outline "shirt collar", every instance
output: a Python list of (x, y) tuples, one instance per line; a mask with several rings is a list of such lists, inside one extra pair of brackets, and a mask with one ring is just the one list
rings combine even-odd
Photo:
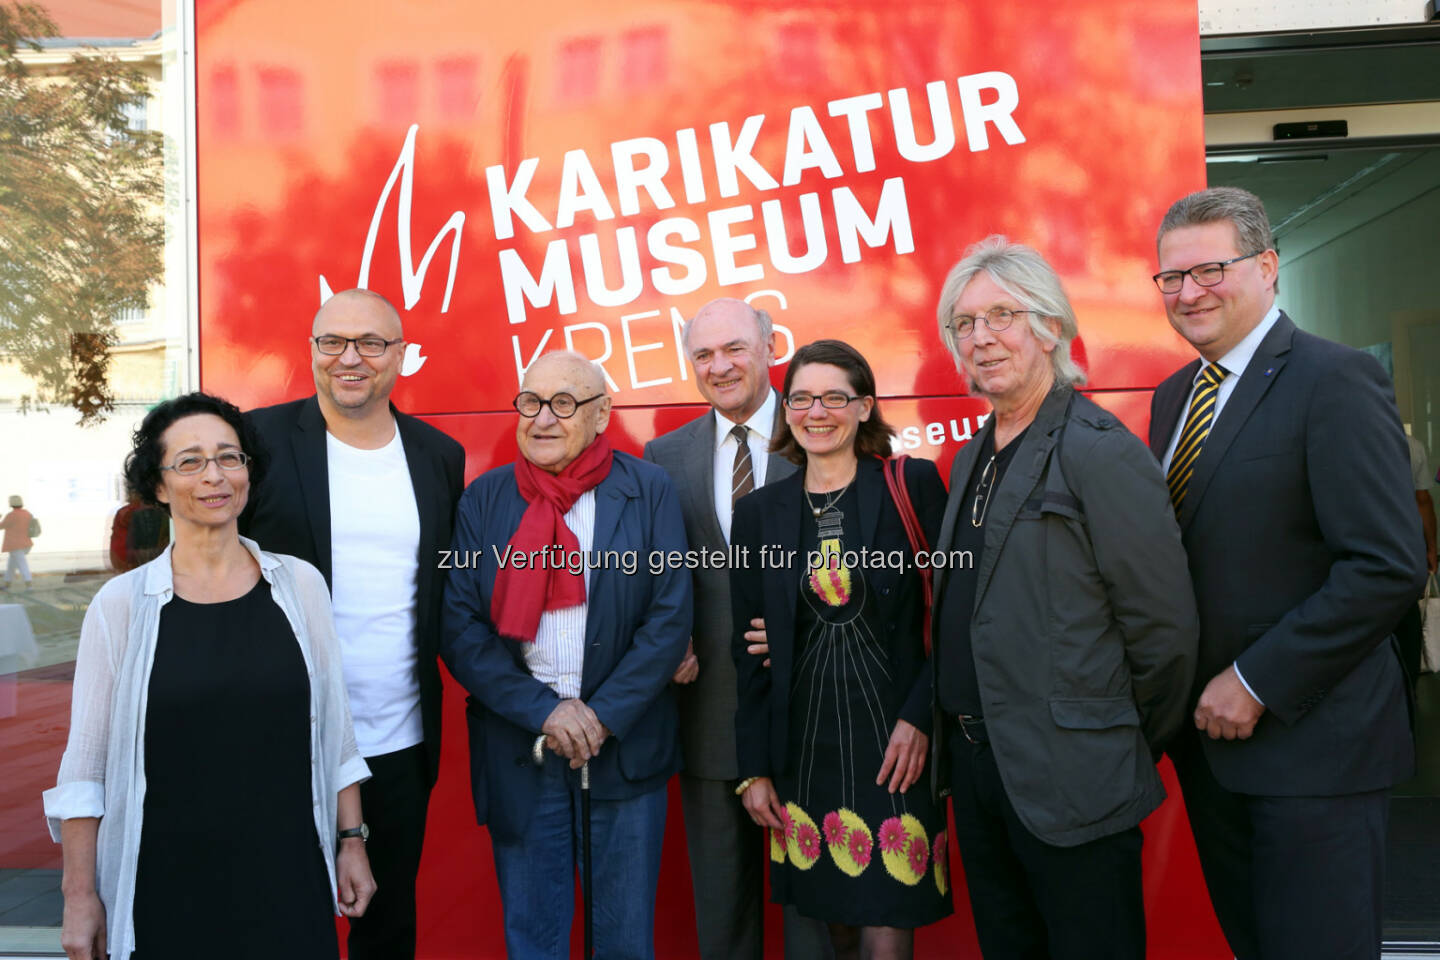
[[(771, 439), (775, 424), (776, 406), (776, 394), (773, 389), (768, 391), (765, 400), (760, 407), (743, 425), (760, 436), (768, 444)], [(716, 449), (721, 448), (729, 438), (735, 423), (712, 409), (712, 414), (716, 423), (715, 438)]]
[[(1218, 361), (1220, 366), (1226, 370), (1228, 375), (1238, 379), (1244, 372), (1259, 346), (1278, 320), (1281, 312), (1277, 304), (1272, 307), (1257, 325), (1237, 344)], [(1194, 382), (1198, 382), (1207, 364), (1203, 363), (1196, 375)]]
[[(173, 539), (159, 557), (145, 565), (145, 594), (150, 595), (163, 594), (168, 598), (173, 592), (173, 570), (171, 561), (174, 545)], [(259, 566), (263, 578), (273, 585), (272, 571), (281, 564), (277, 556), (261, 551), (256, 541), (240, 536), (239, 541), (251, 554)]]

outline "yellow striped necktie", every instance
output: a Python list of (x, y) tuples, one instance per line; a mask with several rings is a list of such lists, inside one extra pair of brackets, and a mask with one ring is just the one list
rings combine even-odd
[(1177, 515), (1185, 498), (1189, 482), (1213, 422), (1219, 386), (1229, 372), (1216, 363), (1211, 363), (1203, 370), (1200, 381), (1195, 390), (1167, 475), (1167, 481)]

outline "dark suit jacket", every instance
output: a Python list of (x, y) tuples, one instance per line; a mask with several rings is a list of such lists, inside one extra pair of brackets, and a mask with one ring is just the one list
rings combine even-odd
[[(316, 397), (249, 411), (245, 416), (257, 430), (271, 458), (269, 473), (257, 490), (253, 490), (239, 523), (241, 533), (256, 539), (265, 550), (297, 556), (315, 565), (332, 587), (331, 529), (325, 423)], [(416, 626), (417, 666), (428, 769), (432, 784), (438, 772), (441, 729), (441, 683), (437, 664), (443, 579), (436, 571), (437, 553), (449, 544), (455, 508), (463, 484), (464, 452), (460, 444), (438, 429), (392, 408), (406, 456), (420, 520), (420, 540), (418, 553)]]
[[(1385, 788), (1409, 776), (1414, 765), (1404, 678), (1389, 635), (1408, 605), (1416, 601), (1425, 580), (1424, 544), (1414, 517), (1407, 448), (1388, 378), (1376, 361), (1366, 354), (1298, 330), (1283, 313), (1257, 350), (1213, 426), (1195, 468), (1179, 517), (1200, 613), (1200, 651), (1191, 704), (1211, 679), (1234, 662), (1266, 708), (1250, 740), (1200, 740), (1218, 783), (1232, 791), (1272, 796), (1339, 795)], [(1162, 458), (1184, 411), (1200, 361), (1196, 359), (1160, 384), (1152, 399), (1150, 449)]]
[[(736, 707), (736, 676), (730, 648), (732, 631), (729, 571), (722, 567), (692, 571), (695, 598), (694, 650), (700, 665), (699, 677), (690, 684), (677, 687), (680, 710), (680, 735), (685, 770), (690, 776), (726, 781), (738, 777), (733, 720)], [(714, 492), (715, 415), (708, 409), (702, 416), (646, 444), (643, 457), (665, 468), (676, 488), (684, 518), (687, 538), (693, 549), (726, 551), (727, 545), (715, 515)], [(773, 453), (767, 458), (766, 483), (774, 483), (795, 472), (795, 464)]]
[[(638, 568), (631, 574), (615, 563), (591, 570), (580, 697), (612, 733), (590, 764), (592, 796), (603, 799), (629, 799), (660, 787), (679, 767), (675, 702), (669, 681), (684, 655), (692, 625), (692, 592), (688, 570), (665, 563), (652, 575), (652, 552), (686, 551), (684, 528), (676, 495), (664, 470), (617, 451), (609, 475), (597, 486), (592, 551), (635, 551)], [(517, 489), (513, 464), (490, 470), (468, 486), (461, 498), (445, 595), (445, 633), (440, 650), (448, 668), (472, 696), (466, 710), (470, 737), (472, 789), (478, 823), (488, 824), (493, 835), (511, 843), (522, 839), (542, 783), (542, 771), (530, 760), (533, 743), (560, 697), (528, 671), (520, 642), (495, 634), (489, 612), (498, 568), (496, 551), (504, 552), (528, 505)], [(546, 762), (566, 762), (552, 755)]]
[[(791, 678), (797, 655), (795, 625), (799, 578), (810, 546), (801, 544), (805, 503), (802, 471), (797, 471), (779, 482), (768, 484), (738, 501), (732, 521), (732, 544), (749, 548), (749, 563), (732, 573), (732, 652), (738, 675), (738, 709), (734, 718), (740, 776), (773, 776), (786, 770)], [(902, 718), (929, 735), (932, 725), (931, 704), (933, 681), (924, 649), (922, 584), (918, 572), (908, 562), (903, 570), (889, 564), (865, 571), (870, 599), (879, 603), (878, 622), (885, 625), (884, 643), (891, 655), (894, 674), (893, 701), (885, 705), (887, 727)], [(860, 461), (856, 481), (862, 532), (859, 544), (846, 544), (847, 550), (860, 548), (913, 555), (900, 516), (886, 485), (879, 459)], [(913, 458), (905, 464), (905, 482), (929, 544), (935, 541), (945, 503), (945, 490), (933, 461)], [(747, 652), (743, 625), (756, 615), (765, 617), (772, 668), (764, 668), (761, 659)], [(794, 553), (794, 566), (762, 568), (759, 553), (762, 544)]]

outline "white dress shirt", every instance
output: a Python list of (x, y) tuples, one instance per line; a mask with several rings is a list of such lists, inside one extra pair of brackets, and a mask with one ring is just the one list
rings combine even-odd
[[(714, 483), (714, 498), (716, 517), (728, 545), (730, 540), (732, 512), (732, 478), (737, 442), (731, 431), (736, 424), (716, 411), (711, 411), (715, 420)], [(770, 443), (775, 423), (776, 393), (770, 389), (762, 406), (743, 424), (746, 428), (752, 464), (754, 487), (758, 488), (764, 485)]]
[[(575, 606), (542, 613), (534, 642), (522, 645), (526, 665), (534, 677), (551, 688), (562, 699), (579, 698), (581, 689), (590, 582), (590, 566), (586, 561), (583, 573), (588, 601)], [(581, 494), (563, 518), (566, 525), (576, 536), (582, 557), (589, 557), (592, 551), (595, 520), (595, 494), (592, 488)]]
[[(1217, 362), (1228, 372), (1218, 387), (1211, 429), (1218, 425), (1224, 406), (1250, 363), (1259, 345), (1278, 320), (1280, 313), (1279, 307), (1272, 305), (1271, 309), (1251, 331)], [(1202, 362), (1201, 367), (1197, 370), (1191, 392), (1184, 405), (1162, 462), (1162, 471), (1167, 474), (1194, 395), (1194, 390), (1199, 384), (1208, 362)]]
[[(1258, 347), (1279, 319), (1281, 309), (1273, 304), (1260, 323), (1218, 361), (1227, 374), (1218, 387), (1211, 428), (1212, 432), (1219, 422), (1224, 406), (1251, 362)], [(1208, 363), (1203, 363), (1196, 374), (1191, 393), (1187, 398), (1162, 462), (1162, 471), (1168, 475), (1169, 469), (1180, 435), (1184, 428), (1194, 392)], [(1250, 695), (1263, 706), (1263, 702), (1242, 675), (1236, 663), (1235, 668), (1237, 677)]]

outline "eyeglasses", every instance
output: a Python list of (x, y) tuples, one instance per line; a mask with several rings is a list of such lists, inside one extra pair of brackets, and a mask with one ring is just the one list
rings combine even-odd
[(339, 356), (345, 352), (349, 344), (354, 344), (359, 356), (372, 358), (382, 356), (390, 346), (403, 342), (403, 338), (388, 340), (378, 337), (369, 337), (349, 338), (336, 335), (321, 335), (310, 338), (321, 354), (329, 356)]
[(813, 406), (817, 399), (824, 408), (835, 409), (844, 408), (850, 403), (863, 398), (856, 396), (848, 395), (838, 391), (832, 391), (818, 395), (802, 392), (793, 393), (783, 399), (785, 404), (789, 409), (796, 411), (809, 411)]
[(1178, 294), (1183, 286), (1184, 277), (1188, 274), (1199, 287), (1213, 287), (1223, 281), (1225, 267), (1257, 256), (1264, 251), (1255, 252), (1223, 261), (1209, 262), (1198, 264), (1186, 270), (1173, 270), (1157, 273), (1151, 278), (1163, 294)]
[[(994, 307), (983, 314), (984, 323), (991, 332), (1002, 332), (1009, 328), (1017, 314), (1038, 314), (1040, 311)], [(958, 339), (966, 339), (973, 334), (976, 322), (981, 318), (973, 315), (965, 314), (958, 314), (951, 317), (950, 324)]]
[(536, 418), (544, 406), (549, 406), (554, 416), (560, 419), (568, 419), (576, 413), (579, 407), (605, 397), (604, 393), (579, 401), (567, 392), (557, 393), (547, 399), (543, 399), (534, 393), (529, 391), (518, 394), (511, 403), (519, 414), (527, 418)]
[(232, 471), (245, 468), (251, 459), (248, 454), (238, 450), (225, 450), (212, 457), (204, 457), (197, 454), (186, 454), (177, 458), (173, 465), (160, 468), (163, 470), (171, 470), (180, 475), (194, 475), (203, 472), (212, 460), (223, 470)]

